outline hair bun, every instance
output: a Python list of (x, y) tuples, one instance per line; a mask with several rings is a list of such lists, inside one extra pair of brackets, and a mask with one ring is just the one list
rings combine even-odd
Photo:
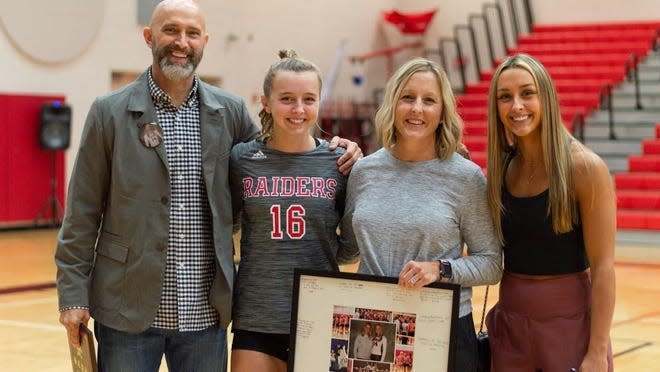
[(280, 50), (278, 54), (281, 59), (290, 58), (297, 58), (298, 56), (296, 52), (292, 49), (282, 49), (284, 50)]

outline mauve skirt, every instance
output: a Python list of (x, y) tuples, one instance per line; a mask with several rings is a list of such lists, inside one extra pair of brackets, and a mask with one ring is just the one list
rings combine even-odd
[[(567, 372), (572, 368), (578, 369), (588, 349), (590, 330), (591, 283), (589, 275), (585, 272), (543, 280), (523, 279), (505, 272), (500, 284), (499, 301), (488, 314), (486, 321), (492, 353), (492, 372)], [(608, 352), (609, 371), (613, 371), (611, 345)]]

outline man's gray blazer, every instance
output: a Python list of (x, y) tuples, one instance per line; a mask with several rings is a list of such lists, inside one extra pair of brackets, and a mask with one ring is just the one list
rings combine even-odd
[[(170, 186), (167, 159), (163, 142), (155, 148), (147, 148), (138, 138), (141, 124), (158, 122), (148, 85), (148, 72), (144, 72), (136, 81), (117, 91), (95, 100), (86, 120), (68, 190), (65, 217), (58, 237), (55, 258), (57, 266), (57, 286), (60, 308), (72, 306), (89, 306), (93, 319), (117, 330), (136, 333), (147, 329), (154, 319), (161, 297), (166, 259), (170, 203)], [(229, 155), (233, 145), (255, 138), (259, 130), (250, 117), (242, 100), (222, 90), (201, 82), (199, 87), (202, 158), (203, 175), (210, 206), (217, 269), (208, 300), (219, 311), (221, 327), (226, 328), (231, 320), (231, 311), (234, 270), (233, 264), (231, 195), (228, 177)]]

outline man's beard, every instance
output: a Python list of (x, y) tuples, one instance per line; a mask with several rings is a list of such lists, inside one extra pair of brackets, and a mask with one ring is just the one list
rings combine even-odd
[[(181, 50), (171, 45), (159, 49), (154, 41), (152, 44), (152, 53), (165, 77), (170, 80), (180, 82), (190, 77), (195, 71), (203, 55), (203, 50), (196, 54), (192, 48)], [(188, 57), (188, 61), (183, 65), (170, 62), (168, 58), (169, 53), (174, 50), (185, 53)]]

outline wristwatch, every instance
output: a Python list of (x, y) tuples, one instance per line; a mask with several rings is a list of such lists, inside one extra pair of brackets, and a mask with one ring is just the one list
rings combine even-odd
[(440, 261), (439, 259), (440, 265), (440, 270), (441, 278), (451, 279), (452, 275), (452, 269), (451, 264), (448, 260), (441, 259)]

